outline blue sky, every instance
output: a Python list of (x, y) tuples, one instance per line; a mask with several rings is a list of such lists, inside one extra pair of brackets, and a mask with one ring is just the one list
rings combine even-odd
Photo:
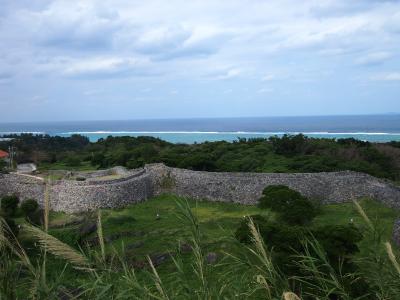
[(72, 1), (0, 0), (0, 122), (19, 121), (209, 117), (361, 114), (400, 112), (400, 1), (345, 0), (281, 1), (218, 0), (184, 1), (136, 1), (132, 0)]

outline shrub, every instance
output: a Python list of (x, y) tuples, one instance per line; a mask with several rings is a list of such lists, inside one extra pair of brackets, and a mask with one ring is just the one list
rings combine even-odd
[(44, 224), (44, 212), (42, 209), (38, 209), (34, 211), (29, 213), (26, 217), (26, 220), (30, 223), (37, 226), (40, 226)]
[(26, 217), (30, 214), (34, 213), (38, 208), (39, 206), (35, 199), (28, 199), (22, 203), (20, 207), (20, 208), (24, 216)]
[(315, 238), (319, 241), (326, 251), (329, 258), (333, 261), (338, 261), (339, 259), (343, 259), (358, 252), (359, 250), (357, 243), (361, 241), (363, 236), (359, 230), (354, 225), (350, 224), (348, 225), (328, 225), (320, 227), (313, 231)]
[(81, 161), (79, 157), (73, 156), (69, 156), (66, 160), (66, 165), (70, 167), (76, 167), (81, 165)]
[(100, 166), (104, 164), (105, 157), (104, 154), (100, 153), (97, 153), (93, 155), (91, 159), (91, 165), (95, 166), (98, 165)]
[(269, 138), (269, 140), (272, 144), (273, 149), (276, 154), (287, 156), (291, 156), (304, 153), (308, 150), (309, 145), (308, 144), (308, 138), (302, 134), (294, 135), (289, 135), (285, 134), (280, 138), (276, 136)]
[(277, 213), (280, 219), (288, 224), (295, 225), (304, 225), (310, 222), (317, 214), (317, 210), (312, 202), (298, 192), (289, 188), (289, 187), (282, 185), (273, 185), (266, 187), (263, 191), (263, 196), (259, 200), (259, 208), (268, 208)]
[[(251, 217), (255, 225), (258, 229), (267, 247), (279, 252), (291, 253), (295, 250), (300, 251), (302, 248), (301, 241), (304, 237), (304, 229), (298, 226), (290, 226), (283, 224), (279, 224), (274, 222), (270, 222), (264, 217), (260, 215), (254, 215), (249, 217)], [(240, 242), (247, 243), (251, 243), (251, 235), (250, 230), (248, 224), (250, 218), (244, 218), (239, 225), (236, 231), (235, 236)]]
[(17, 210), (19, 202), (19, 198), (15, 195), (11, 195), (9, 196), (4, 196), (1, 200), (1, 209), (4, 215), (7, 216), (14, 216)]

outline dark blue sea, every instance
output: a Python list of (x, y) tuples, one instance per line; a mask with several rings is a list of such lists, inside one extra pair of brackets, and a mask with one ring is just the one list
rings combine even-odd
[(151, 136), (175, 143), (198, 143), (206, 141), (217, 141), (221, 140), (232, 141), (241, 138), (265, 138), (276, 135), (280, 136), (286, 133), (291, 134), (302, 133), (310, 137), (323, 138), (346, 138), (351, 137), (362, 140), (376, 142), (400, 141), (400, 114), (389, 114), (385, 115), (330, 116), (288, 117), (264, 117), (242, 118), (209, 118), (187, 119), (124, 120), (112, 121), (84, 121), (17, 123), (0, 123), (0, 136), (5, 134), (26, 132), (35, 133), (45, 133), (50, 135), (69, 136), (73, 134), (79, 134), (87, 136), (92, 141), (109, 136)]

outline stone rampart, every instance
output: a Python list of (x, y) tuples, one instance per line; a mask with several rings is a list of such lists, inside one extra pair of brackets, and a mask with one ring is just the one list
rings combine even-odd
[(346, 202), (360, 197), (371, 197), (391, 207), (400, 208), (400, 188), (388, 182), (363, 173), (352, 172), (348, 171), (340, 172), (305, 173), (244, 173), (210, 172), (194, 171), (167, 167), (162, 164), (146, 165), (146, 170), (151, 175), (154, 186), (155, 194), (170, 193), (200, 199), (206, 199), (214, 201), (233, 202), (245, 204), (255, 204), (260, 197), (263, 189), (269, 185), (283, 184), (298, 191), (304, 195), (318, 200), (325, 204)]
[(45, 186), (44, 181), (38, 178), (32, 176), (15, 174), (0, 174), (0, 196), (6, 195), (10, 195), (14, 194), (18, 196), (22, 201), (31, 198), (36, 199), (41, 206), (44, 198), (44, 194)]
[[(149, 175), (143, 170), (137, 170), (136, 172), (132, 171), (129, 176), (113, 180), (93, 181), (84, 181), (62, 180), (55, 181), (49, 185), (50, 205), (51, 209), (55, 211), (62, 211), (70, 213), (94, 210), (100, 208), (115, 208), (142, 201), (153, 195), (153, 186)], [(18, 195), (22, 202), (27, 199), (32, 198), (37, 200), (42, 207), (45, 191), (45, 185), (44, 180), (31, 176), (16, 174), (0, 174), (0, 196), (13, 194)]]
[(51, 208), (56, 211), (75, 212), (94, 210), (100, 208), (115, 208), (122, 207), (145, 200), (153, 195), (153, 188), (151, 180), (148, 174), (143, 171), (138, 172), (138, 173), (125, 178), (113, 180), (94, 182), (62, 181), (55, 182), (51, 187)]
[[(255, 204), (266, 186), (274, 184), (281, 184), (286, 185), (298, 191), (304, 195), (318, 200), (324, 203), (337, 203), (350, 201), (351, 199), (363, 197), (371, 197), (393, 208), (400, 208), (400, 188), (388, 182), (363, 173), (351, 172), (299, 173), (238, 173), (216, 172), (201, 172), (167, 167), (162, 164), (151, 164), (140, 170), (132, 170), (125, 176), (121, 178), (95, 181), (88, 180), (84, 181), (64, 180), (55, 181), (50, 186), (50, 204), (52, 209), (56, 211), (75, 212), (92, 210), (100, 208), (112, 208), (121, 207), (144, 200), (155, 195), (165, 193), (171, 193), (182, 196), (215, 201), (232, 202), (246, 204)], [(41, 205), (44, 197), (45, 184), (43, 180), (33, 177), (14, 174), (0, 174), (0, 195), (15, 194), (19, 196), (22, 201), (29, 198), (37, 199)]]

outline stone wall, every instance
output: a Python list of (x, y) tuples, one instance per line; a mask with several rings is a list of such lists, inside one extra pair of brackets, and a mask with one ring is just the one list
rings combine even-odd
[(382, 202), (391, 207), (400, 208), (400, 188), (384, 180), (379, 179), (366, 174), (348, 171), (342, 172), (300, 173), (235, 173), (213, 172), (201, 172), (167, 167), (162, 164), (146, 165), (146, 170), (151, 176), (156, 194), (169, 193), (200, 199), (206, 199), (214, 201), (233, 202), (245, 204), (255, 204), (260, 197), (263, 189), (268, 185), (281, 184), (286, 185), (298, 191), (304, 195), (318, 200), (324, 203), (338, 203), (350, 201), (354, 198), (370, 197)]
[[(400, 188), (390, 183), (365, 174), (353, 172), (303, 173), (245, 173), (201, 172), (167, 167), (162, 164), (151, 164), (140, 170), (129, 171), (129, 175), (121, 178), (101, 181), (84, 181), (62, 180), (54, 182), (50, 187), (51, 208), (56, 211), (75, 212), (91, 210), (99, 208), (115, 208), (142, 201), (157, 194), (166, 193), (172, 193), (183, 196), (214, 201), (233, 202), (245, 204), (255, 204), (266, 186), (273, 184), (281, 184), (286, 185), (309, 197), (317, 199), (323, 203), (337, 203), (349, 201), (354, 198), (367, 197), (374, 198), (391, 207), (400, 208)], [(37, 178), (14, 174), (0, 174), (0, 195), (15, 194), (23, 200), (30, 198), (37, 199), (42, 204), (45, 186), (43, 181)]]
[(45, 188), (44, 181), (32, 176), (27, 175), (9, 174), (0, 174), (0, 196), (4, 195), (8, 195), (15, 194), (23, 201), (30, 198), (36, 199), (41, 206), (44, 198), (44, 192)]
[(55, 182), (51, 187), (51, 208), (56, 211), (75, 212), (93, 210), (100, 208), (115, 208), (122, 207), (145, 200), (153, 195), (153, 188), (151, 180), (148, 174), (143, 171), (141, 171), (128, 177), (114, 180), (94, 182), (62, 181)]
[[(92, 182), (88, 181), (58, 180), (54, 182), (49, 186), (50, 202), (51, 209), (55, 211), (62, 211), (70, 213), (86, 211), (101, 208), (115, 208), (142, 201), (153, 195), (153, 186), (149, 175), (143, 170), (139, 170), (135, 172), (131, 172), (129, 176), (113, 180)], [(42, 207), (45, 190), (45, 185), (43, 180), (30, 176), (15, 174), (0, 174), (0, 196), (5, 195), (16, 194), (23, 201), (30, 198), (36, 199)]]

